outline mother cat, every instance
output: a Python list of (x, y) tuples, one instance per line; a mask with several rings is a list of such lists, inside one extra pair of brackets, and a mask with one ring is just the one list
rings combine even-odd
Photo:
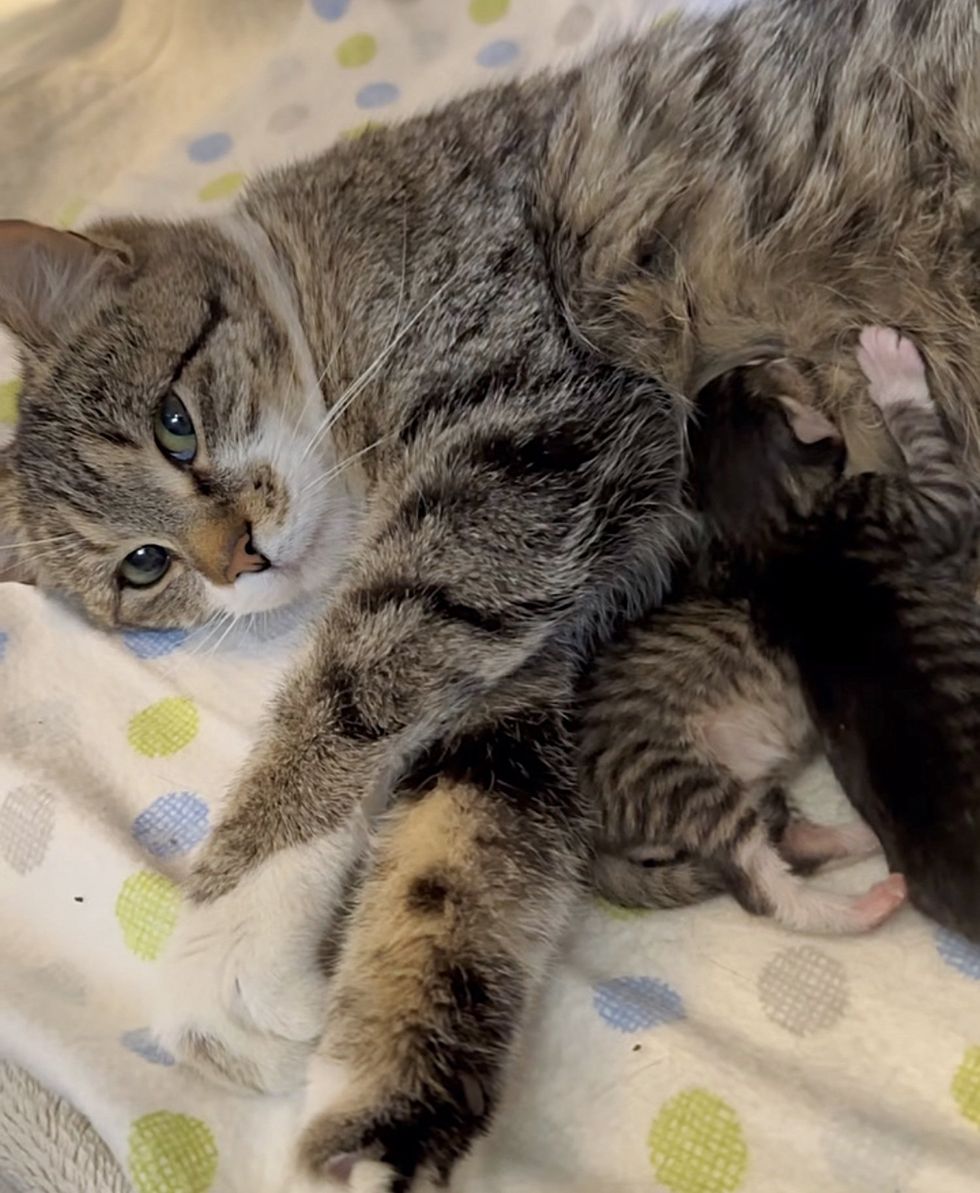
[[(859, 408), (848, 337), (866, 321), (898, 325), (932, 349), (933, 389), (969, 457), (980, 464), (980, 406), (954, 406), (954, 394), (980, 393), (980, 11), (975, 0), (775, 0), (712, 19), (677, 21), (568, 73), (483, 92), (256, 181), (229, 216), (177, 224), (114, 219), (80, 237), (14, 222), (0, 226), (0, 317), (23, 342), (26, 379), (18, 437), (0, 472), (0, 518), (39, 583), (71, 593), (103, 622), (160, 625), (259, 611), (329, 588), (309, 656), (278, 699), (269, 728), (196, 869), (162, 984), (160, 1026), (182, 1055), (260, 1089), (289, 1087), (326, 1023), (294, 1189), (334, 1178), (404, 1191), (424, 1168), (444, 1176), (493, 1117), (515, 1040), (575, 899), (589, 850), (589, 813), (577, 794), (566, 720), (573, 676), (619, 613), (659, 597), (691, 525), (682, 510), (684, 393), (767, 346), (812, 362), (816, 389), (848, 426), (852, 455), (873, 459), (882, 441)], [(329, 1055), (347, 1071), (338, 1099), (328, 1097)], [(394, 806), (368, 842), (368, 814)]]

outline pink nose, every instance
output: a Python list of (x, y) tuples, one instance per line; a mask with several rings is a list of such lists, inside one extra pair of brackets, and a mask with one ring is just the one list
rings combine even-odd
[(269, 562), (255, 547), (252, 540), (251, 531), (248, 527), (233, 545), (225, 570), (225, 576), (228, 583), (232, 583), (241, 575), (248, 572), (261, 572), (270, 566)]

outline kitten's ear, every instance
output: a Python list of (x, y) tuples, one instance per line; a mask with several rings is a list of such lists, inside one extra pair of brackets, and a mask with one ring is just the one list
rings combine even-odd
[(0, 225), (0, 321), (32, 352), (41, 353), (53, 344), (104, 283), (123, 274), (129, 263), (123, 250), (101, 245), (75, 232), (62, 231), (18, 220), (1, 220)]
[(18, 549), (18, 541), (23, 538), (19, 509), (19, 487), (13, 464), (13, 450), (11, 444), (0, 448), (0, 581), (16, 581), (24, 583), (34, 583), (36, 579), (30, 560), (30, 549)]
[(813, 406), (783, 394), (776, 396), (784, 412), (788, 423), (798, 441), (804, 444), (814, 444), (828, 439), (838, 443), (842, 442), (842, 435), (833, 422), (823, 415)]

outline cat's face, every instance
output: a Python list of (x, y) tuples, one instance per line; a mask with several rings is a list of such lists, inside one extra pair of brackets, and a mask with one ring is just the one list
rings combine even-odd
[(326, 409), (283, 282), (262, 269), (262, 259), (204, 223), (176, 226), (128, 221), (105, 224), (92, 234), (101, 244), (28, 226), (0, 225), (0, 316), (25, 346), (25, 378), (15, 442), (0, 458), (0, 533), (19, 542), (20, 571), (38, 583), (77, 597), (96, 620), (109, 625), (171, 626), (196, 624), (218, 613), (244, 614), (278, 608), (326, 584), (337, 567), (349, 510), (322, 479), (333, 462), (329, 435), (315, 439)]

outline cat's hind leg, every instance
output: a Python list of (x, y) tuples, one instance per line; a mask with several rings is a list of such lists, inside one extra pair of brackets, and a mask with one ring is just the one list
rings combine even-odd
[(779, 853), (761, 824), (747, 822), (745, 830), (733, 851), (729, 867), (730, 889), (741, 904), (752, 913), (771, 916), (786, 927), (794, 931), (825, 934), (861, 933), (878, 926), (903, 904), (906, 897), (905, 879), (893, 873), (861, 895), (855, 896), (825, 890), (793, 873), (789, 862)]
[[(567, 807), (545, 797), (532, 804), (499, 784), (505, 767), (498, 765), (485, 783), (478, 767), (459, 779), (443, 778), (421, 798), (404, 797), (380, 833), (373, 862), (351, 915), (326, 1014), (328, 1029), (311, 1069), (311, 1083), (296, 1187), (306, 1189), (341, 1184), (353, 1189), (408, 1190), (417, 1174), (443, 1179), (476, 1138), (487, 1130), (501, 1095), (510, 1053), (580, 892), (585, 847)], [(349, 1076), (338, 1093), (338, 1064)]]

